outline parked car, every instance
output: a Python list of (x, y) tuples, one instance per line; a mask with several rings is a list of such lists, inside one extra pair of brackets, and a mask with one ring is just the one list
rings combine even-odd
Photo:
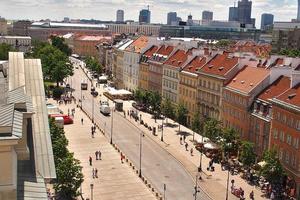
[(133, 107), (138, 110), (141, 111), (145, 112), (146, 110), (147, 112), (147, 109), (145, 105), (136, 103), (137, 102), (133, 102), (132, 104), (132, 108)]
[(91, 94), (93, 97), (97, 97), (98, 96), (98, 92), (96, 91), (92, 91)]

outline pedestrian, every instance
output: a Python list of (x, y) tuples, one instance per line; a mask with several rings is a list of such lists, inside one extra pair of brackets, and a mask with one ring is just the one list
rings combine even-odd
[(93, 167), (92, 172), (92, 176), (94, 180), (95, 177), (95, 169)]
[(191, 155), (192, 157), (193, 155), (193, 149), (192, 147), (190, 151)]
[(99, 169), (95, 168), (95, 177), (98, 178), (98, 170)]
[(68, 107), (68, 116), (70, 116), (70, 109)]
[(186, 137), (186, 135), (183, 136), (183, 140), (185, 143)]
[(92, 165), (92, 158), (93, 157), (89, 156), (89, 163), (91, 167)]
[(180, 136), (180, 143), (182, 146), (182, 140), (183, 140), (182, 136)]
[(81, 118), (81, 123), (83, 126), (83, 118)]
[(100, 161), (101, 159), (101, 154), (102, 154), (100, 150), (98, 152), (98, 157)]
[(244, 198), (244, 191), (240, 186), (240, 200), (243, 200)]
[(252, 190), (249, 196), (250, 200), (254, 200), (254, 191)]
[(98, 150), (97, 152), (96, 150), (95, 155), (96, 160), (98, 160)]
[(123, 156), (122, 152), (120, 156), (121, 160), (122, 165), (123, 163)]
[(185, 143), (185, 146), (187, 152), (188, 150), (188, 143)]
[(94, 131), (92, 131), (92, 132), (91, 135), (92, 133), (92, 138), (94, 138)]

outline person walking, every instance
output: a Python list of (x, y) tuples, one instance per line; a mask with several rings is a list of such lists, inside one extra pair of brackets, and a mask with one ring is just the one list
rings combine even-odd
[(98, 170), (99, 169), (95, 168), (95, 177), (98, 178)]
[(188, 143), (186, 141), (185, 146), (187, 152), (188, 150)]
[(123, 165), (123, 154), (122, 152), (120, 156), (121, 162)]
[(81, 118), (81, 123), (83, 126), (83, 118)]
[(89, 163), (91, 167), (92, 165), (92, 158), (93, 157), (89, 156)]
[(92, 172), (92, 177), (94, 180), (95, 176), (95, 169), (93, 167)]
[(99, 149), (98, 154), (99, 160), (101, 160), (101, 151)]
[(98, 150), (97, 152), (96, 150), (95, 155), (96, 160), (98, 160)]
[(186, 137), (186, 135), (183, 136), (183, 140), (185, 143)]
[(254, 200), (254, 192), (253, 189), (249, 195), (250, 200)]
[(191, 156), (193, 156), (193, 148), (191, 148), (190, 151)]
[(91, 133), (92, 137), (93, 139), (94, 137), (94, 133), (93, 129)]
[(183, 140), (182, 136), (180, 136), (180, 143), (182, 146), (182, 140)]

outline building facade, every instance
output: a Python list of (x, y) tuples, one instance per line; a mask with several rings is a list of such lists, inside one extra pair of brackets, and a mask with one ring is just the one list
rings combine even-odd
[(3, 35), (7, 35), (8, 33), (8, 27), (7, 20), (3, 18), (0, 17), (0, 36)]
[(252, 5), (252, 1), (246, 0), (240, 0), (238, 3), (238, 21), (243, 24), (250, 24), (252, 23), (251, 19)]
[(202, 20), (205, 21), (212, 21), (213, 19), (213, 12), (211, 11), (203, 11), (202, 14)]
[(108, 29), (114, 34), (137, 34), (141, 34), (149, 36), (158, 36), (159, 34), (161, 25), (143, 24), (108, 24)]
[(116, 15), (116, 22), (119, 23), (123, 23), (124, 21), (124, 10), (117, 10)]
[(30, 51), (31, 49), (31, 37), (23, 36), (0, 36), (0, 44), (3, 43), (10, 45), (15, 49), (22, 52), (26, 53)]
[(229, 10), (229, 16), (228, 21), (239, 21), (238, 14), (238, 8), (236, 7), (230, 7)]
[(32, 22), (28, 20), (20, 20), (13, 23), (12, 31), (12, 34), (18, 36), (28, 36), (29, 34), (29, 27), (31, 26)]
[(176, 24), (177, 26), (177, 13), (175, 12), (169, 12), (167, 15), (167, 25), (172, 25)]
[(142, 9), (139, 14), (139, 23), (143, 23), (150, 24), (151, 12), (149, 9)]
[(271, 29), (274, 22), (274, 15), (266, 13), (265, 13), (261, 15), (261, 30), (267, 30)]

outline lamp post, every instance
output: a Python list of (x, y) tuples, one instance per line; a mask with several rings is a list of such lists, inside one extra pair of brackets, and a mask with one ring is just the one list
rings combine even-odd
[[(202, 163), (203, 151), (203, 147), (201, 147), (200, 158), (199, 167), (198, 172), (201, 172), (202, 170)], [(203, 140), (204, 142), (203, 136), (202, 134), (201, 138), (201, 142), (203, 146)]]
[(164, 131), (163, 125), (164, 119), (162, 115), (162, 121), (161, 132), (162, 130), (161, 135), (161, 141), (163, 142), (164, 141), (163, 134), (163, 129)]
[(164, 189), (163, 187), (164, 190), (163, 199), (166, 200), (166, 184), (164, 184)]
[(90, 184), (91, 194), (91, 200), (93, 200), (93, 187), (94, 187), (93, 183)]
[(229, 182), (230, 172), (231, 168), (228, 161), (228, 157), (227, 159), (228, 167), (227, 180), (226, 193), (226, 200), (228, 200), (228, 194), (229, 186)]
[(112, 105), (111, 116), (111, 133), (110, 144), (113, 144), (113, 117), (114, 109), (113, 111), (114, 107)]
[[(93, 94), (92, 95), (92, 122), (94, 125), (94, 98), (95, 98)], [(93, 91), (93, 93), (94, 93), (94, 92)]]
[(144, 137), (144, 133), (142, 131), (140, 134), (140, 146), (139, 144), (140, 148), (140, 157), (139, 162), (140, 166), (139, 175), (140, 179), (142, 176), (142, 137)]
[(198, 189), (198, 175), (196, 175), (196, 183), (194, 187), (194, 193), (195, 191), (194, 195), (194, 199), (197, 200), (197, 194), (201, 191), (199, 190)]

